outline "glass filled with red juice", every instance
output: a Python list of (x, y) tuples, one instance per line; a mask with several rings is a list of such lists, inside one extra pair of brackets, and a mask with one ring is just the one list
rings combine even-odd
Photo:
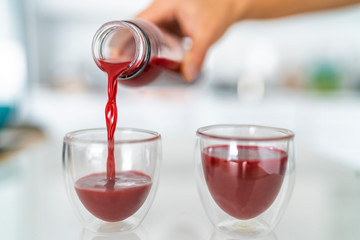
[(84, 227), (94, 232), (119, 232), (132, 230), (139, 226), (149, 209), (154, 198), (158, 183), (161, 154), (161, 136), (156, 132), (141, 129), (125, 128), (117, 128), (114, 135), (114, 140), (109, 143), (106, 128), (75, 131), (65, 135), (63, 147), (63, 166), (66, 185), (69, 198), (76, 212)]
[(213, 125), (197, 129), (198, 142), (195, 156), (196, 166), (196, 176), (199, 193), (205, 210), (211, 222), (221, 231), (230, 235), (259, 236), (268, 234), (273, 230), (283, 213), (292, 193), (295, 175), (295, 165), (293, 139), (294, 135), (292, 131), (285, 129), (252, 125)]

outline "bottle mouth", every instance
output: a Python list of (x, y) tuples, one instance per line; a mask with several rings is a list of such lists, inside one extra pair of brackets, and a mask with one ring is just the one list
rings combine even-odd
[(150, 41), (146, 33), (136, 24), (130, 21), (111, 21), (101, 26), (94, 36), (92, 44), (92, 52), (93, 58), (98, 67), (103, 71), (105, 71), (100, 61), (106, 62), (115, 63), (120, 63), (126, 66), (126, 67), (118, 77), (119, 80), (133, 78), (142, 72), (149, 62), (151, 54)]

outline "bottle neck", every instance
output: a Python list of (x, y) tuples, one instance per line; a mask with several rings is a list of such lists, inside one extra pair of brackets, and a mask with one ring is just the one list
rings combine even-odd
[(137, 76), (146, 68), (151, 56), (151, 48), (149, 36), (147, 34), (140, 26), (133, 21), (113, 21), (105, 24), (97, 31), (93, 39), (92, 48), (93, 59), (99, 68), (104, 71), (104, 69), (101, 64), (100, 60), (113, 63), (120, 63), (126, 66), (118, 78), (120, 80), (126, 80)]

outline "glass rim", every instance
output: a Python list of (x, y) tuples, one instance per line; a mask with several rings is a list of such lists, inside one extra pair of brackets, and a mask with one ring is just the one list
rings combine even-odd
[[(215, 125), (210, 125), (198, 128), (197, 132), (195, 133), (199, 136), (204, 137), (221, 140), (247, 141), (273, 141), (286, 140), (293, 139), (295, 135), (293, 131), (284, 128), (280, 128), (267, 126), (258, 125), (244, 124), (217, 124)], [(247, 129), (254, 128), (258, 128), (270, 130), (276, 132), (283, 134), (282, 136), (259, 137), (252, 137), (246, 136), (248, 137), (234, 136), (227, 136), (220, 134), (216, 134), (206, 133), (206, 131), (211, 130), (217, 128), (249, 128)]]
[[(134, 143), (149, 142), (161, 139), (161, 135), (158, 132), (150, 130), (136, 128), (132, 128), (120, 127), (121, 128), (116, 128), (115, 133), (120, 131), (123, 132), (129, 132), (144, 133), (150, 135), (147, 137), (145, 137), (137, 139), (127, 139), (117, 140), (115, 139), (114, 143), (115, 145), (120, 144), (129, 144)], [(72, 131), (65, 134), (64, 138), (64, 142), (68, 143), (72, 142), (81, 143), (104, 144), (108, 144), (108, 142), (107, 138), (105, 139), (97, 140), (80, 138), (80, 137), (76, 136), (83, 133), (93, 132), (100, 131), (98, 132), (104, 131), (107, 136), (107, 129), (105, 128), (91, 128), (87, 129), (84, 129)]]

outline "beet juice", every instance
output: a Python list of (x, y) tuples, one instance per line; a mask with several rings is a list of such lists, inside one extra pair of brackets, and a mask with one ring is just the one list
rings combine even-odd
[(219, 230), (234, 238), (249, 238), (264, 236), (273, 230), (284, 212), (293, 190), (295, 175), (294, 141), (294, 133), (287, 129), (256, 125), (234, 124), (218, 124), (201, 127), (197, 131), (198, 140), (196, 145), (197, 153), (195, 157), (197, 182), (201, 201), (209, 219)]
[(143, 20), (138, 19), (131, 21), (115, 21), (104, 24), (96, 33), (93, 40), (93, 58), (100, 69), (108, 74), (108, 101), (105, 108), (105, 115), (107, 131), (108, 149), (106, 172), (92, 174), (78, 179), (75, 184), (75, 189), (80, 200), (88, 211), (100, 219), (111, 222), (121, 221), (133, 215), (143, 204), (147, 197), (152, 185), (152, 179), (144, 173), (137, 171), (116, 171), (114, 149), (115, 141), (114, 136), (117, 123), (117, 108), (116, 99), (118, 82), (124, 85), (134, 87), (143, 86), (152, 82), (162, 73), (167, 71), (174, 72), (179, 72), (181, 62), (183, 55), (183, 50), (178, 40), (162, 32), (153, 25)]
[[(161, 73), (165, 71), (178, 72), (180, 71), (180, 63), (175, 61), (164, 58), (155, 58), (150, 59), (147, 65), (142, 71), (142, 73), (132, 78), (127, 80), (122, 80), (118, 82), (123, 85), (131, 87), (135, 87), (144, 86), (149, 84), (153, 82)], [(101, 65), (102, 69), (103, 69), (109, 74), (110, 70), (114, 74), (119, 71), (123, 71), (125, 70), (130, 72), (132, 71), (130, 62), (123, 62), (117, 63), (110, 60), (106, 60), (100, 59), (99, 61)], [(127, 73), (123, 73), (124, 75)]]
[(254, 218), (269, 208), (276, 198), (281, 188), (285, 173), (288, 158), (287, 153), (276, 148), (238, 145), (234, 147), (227, 145), (216, 145), (205, 148), (202, 153), (202, 162), (204, 174), (207, 185), (212, 197), (221, 209), (233, 217), (243, 220)]
[(126, 69), (124, 65), (120, 65), (104, 64), (104, 68), (108, 74), (108, 101), (105, 110), (105, 114), (107, 130), (108, 147), (107, 166), (106, 173), (97, 173), (86, 176), (77, 180), (75, 184), (75, 188), (80, 200), (88, 211), (100, 219), (110, 222), (114, 222), (124, 220), (132, 215), (142, 206), (148, 195), (152, 184), (151, 178), (147, 175), (141, 172), (134, 171), (116, 172), (114, 150), (114, 134), (116, 129), (117, 117), (117, 107), (116, 103), (117, 85), (117, 77)]
[(128, 171), (124, 172), (117, 172), (114, 180), (107, 179), (106, 173), (98, 173), (86, 176), (76, 181), (75, 185), (75, 189), (81, 201), (87, 210), (100, 219), (110, 222), (114, 222), (123, 220), (134, 214), (143, 204), (147, 197), (151, 187), (152, 182), (150, 177), (143, 173), (134, 171)]

